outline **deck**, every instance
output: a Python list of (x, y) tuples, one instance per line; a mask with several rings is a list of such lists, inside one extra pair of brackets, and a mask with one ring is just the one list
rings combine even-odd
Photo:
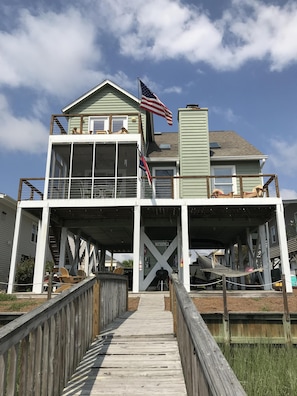
[(135, 396), (156, 395), (187, 395), (179, 354), (177, 341), (173, 334), (173, 321), (171, 312), (165, 311), (164, 302), (164, 293), (141, 293), (139, 306), (137, 312), (128, 312), (113, 322), (105, 331), (100, 334), (87, 353), (61, 395), (131, 395)]

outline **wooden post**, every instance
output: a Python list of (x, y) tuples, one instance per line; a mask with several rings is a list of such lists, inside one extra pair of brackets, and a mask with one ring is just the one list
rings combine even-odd
[(173, 319), (173, 333), (176, 338), (177, 336), (177, 314), (176, 309), (177, 309), (176, 305), (176, 301), (175, 288), (171, 278), (170, 280), (169, 286), (170, 294), (170, 309), (172, 313)]
[(53, 275), (52, 272), (50, 272), (48, 282), (47, 298), (49, 300), (51, 299), (52, 289), (52, 279)]
[(230, 343), (230, 336), (229, 321), (229, 317), (227, 305), (227, 300), (226, 281), (226, 276), (224, 275), (222, 275), (223, 295), (223, 301), (224, 309), (223, 320), (224, 340), (225, 343), (228, 344)]
[(100, 332), (100, 318), (99, 320), (100, 312), (100, 285), (98, 280), (97, 280), (93, 288), (93, 340)]
[(283, 298), (284, 310), (283, 319), (284, 335), (286, 342), (287, 346), (291, 346), (292, 344), (291, 324), (290, 319), (290, 315), (289, 311), (287, 295), (286, 284), (286, 279), (285, 274), (282, 274), (282, 290)]

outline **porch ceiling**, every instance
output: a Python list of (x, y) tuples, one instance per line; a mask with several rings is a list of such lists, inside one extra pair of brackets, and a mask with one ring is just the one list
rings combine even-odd
[[(189, 206), (189, 249), (210, 249), (224, 247), (237, 242), (239, 238), (244, 242), (246, 238), (246, 229), (248, 228), (252, 231), (272, 218), (275, 211), (275, 205), (223, 206)], [(51, 208), (51, 224), (57, 227), (66, 227), (75, 234), (80, 234), (83, 238), (97, 244), (99, 248), (103, 248), (116, 253), (133, 252), (134, 207), (87, 207), (81, 208), (67, 207)], [(145, 231), (151, 240), (172, 240), (176, 235), (177, 226), (180, 222), (181, 210), (179, 206), (150, 206), (141, 208), (141, 225), (145, 227)], [(40, 211), (38, 217), (42, 216)], [(37, 215), (36, 210), (33, 215)]]

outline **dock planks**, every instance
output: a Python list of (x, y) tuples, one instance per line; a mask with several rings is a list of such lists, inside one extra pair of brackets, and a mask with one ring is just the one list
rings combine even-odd
[(114, 321), (105, 331), (100, 334), (87, 353), (69, 382), (62, 395), (66, 396), (83, 395), (125, 395), (129, 396), (164, 395), (173, 395), (177, 396), (187, 395), (180, 359), (177, 342), (173, 335), (173, 325), (172, 314), (164, 309), (164, 293), (152, 293), (141, 293), (138, 310), (134, 313), (129, 312)]

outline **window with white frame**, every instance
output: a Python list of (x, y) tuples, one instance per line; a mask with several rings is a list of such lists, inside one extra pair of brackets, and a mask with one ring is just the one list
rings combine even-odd
[(94, 133), (96, 133), (96, 131), (107, 131), (110, 133), (115, 133), (120, 131), (123, 126), (126, 130), (128, 127), (128, 117), (126, 116), (112, 116), (111, 121), (111, 126), (110, 123), (110, 118), (107, 116), (101, 116), (99, 117), (90, 117), (89, 120), (89, 130), (93, 132)]
[(128, 129), (128, 122), (127, 117), (123, 116), (114, 116), (113, 115), (112, 120), (111, 132), (114, 133), (121, 131), (122, 128)]
[(32, 223), (31, 238), (31, 242), (36, 243), (37, 241), (38, 230), (38, 226), (37, 223)]
[(169, 168), (160, 167), (160, 168), (155, 167), (154, 169), (153, 167), (153, 176), (155, 176), (154, 183), (153, 187), (155, 196), (157, 198), (173, 198), (174, 196), (174, 181), (173, 177), (176, 173), (176, 171), (175, 167)]
[(212, 188), (214, 189), (218, 189), (222, 190), (225, 194), (232, 192), (236, 194), (237, 192), (236, 182), (236, 178), (234, 177), (235, 173), (235, 166), (213, 166), (211, 169), (213, 177), (214, 176), (215, 176), (212, 180)]

